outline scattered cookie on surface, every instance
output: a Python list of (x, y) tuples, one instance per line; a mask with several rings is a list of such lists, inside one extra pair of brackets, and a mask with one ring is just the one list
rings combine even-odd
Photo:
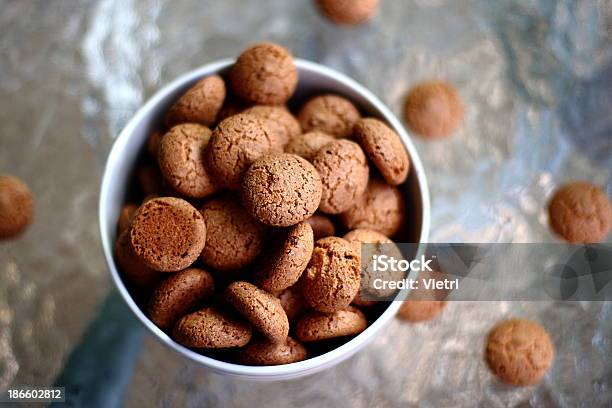
[(179, 343), (187, 347), (202, 348), (222, 348), (241, 347), (246, 345), (251, 340), (252, 332), (250, 325), (234, 315), (217, 307), (209, 307), (182, 317), (174, 327), (172, 337)]
[(257, 116), (266, 120), (268, 127), (276, 136), (283, 148), (295, 137), (301, 134), (301, 128), (299, 123), (297, 120), (286, 107), (282, 106), (262, 105), (257, 105), (247, 109), (243, 113)]
[(137, 256), (132, 247), (129, 230), (127, 230), (120, 234), (115, 244), (115, 248), (114, 252), (117, 263), (122, 273), (130, 283), (139, 287), (147, 288), (151, 288), (161, 281), (163, 274), (149, 267)]
[(303, 345), (288, 336), (284, 342), (274, 342), (264, 339), (254, 339), (246, 346), (235, 353), (236, 360), (242, 364), (251, 365), (277, 365), (294, 363), (306, 359), (307, 353)]
[(0, 240), (14, 238), (24, 232), (32, 222), (34, 217), (34, 200), (31, 192), (26, 184), (16, 177), (8, 175), (0, 175)]
[(416, 323), (417, 322), (421, 322), (433, 319), (439, 315), (446, 305), (446, 301), (426, 300), (405, 300), (402, 304), (398, 312), (397, 317), (403, 320)]
[(305, 221), (309, 223), (313, 230), (314, 240), (318, 240), (322, 238), (335, 235), (336, 231), (335, 226), (328, 216), (320, 214), (315, 214)]
[(358, 334), (367, 328), (367, 320), (361, 311), (355, 307), (350, 306), (345, 309), (339, 310), (329, 314), (314, 311), (308, 312), (299, 320), (296, 326), (295, 334), (298, 339), (303, 342), (311, 342)]
[(121, 235), (124, 231), (128, 230), (131, 225), (132, 220), (138, 209), (138, 206), (130, 203), (123, 206), (120, 212), (117, 227), (117, 235)]
[(335, 140), (333, 136), (327, 134), (319, 131), (312, 131), (293, 137), (286, 147), (284, 152), (288, 153), (295, 154), (304, 158), (310, 162), (316, 154), (322, 147)]
[(336, 24), (353, 25), (357, 25), (365, 22), (371, 19), (377, 14), (379, 0), (315, 0), (315, 4), (323, 16)]
[(604, 240), (612, 227), (612, 205), (605, 193), (600, 187), (584, 181), (577, 181), (561, 187), (554, 195), (549, 204), (549, 216), (552, 229), (567, 241), (571, 243), (597, 243)]
[(449, 136), (457, 130), (463, 121), (464, 111), (463, 104), (457, 90), (451, 85), (443, 81), (439, 81), (432, 80), (422, 82), (416, 85), (411, 89), (406, 98), (404, 108), (404, 113), (406, 122), (409, 128), (418, 135), (429, 139), (441, 138)]
[(352, 102), (345, 98), (337, 95), (329, 94), (316, 96), (307, 101), (300, 110), (298, 114), (298, 119), (304, 132), (319, 131), (339, 138), (350, 136), (355, 124), (361, 116), (358, 110)]
[(518, 386), (526, 386), (536, 384), (541, 380), (552, 365), (555, 353), (553, 344), (547, 331), (540, 325), (531, 321), (522, 319), (510, 319), (497, 324), (489, 333), (486, 346), (486, 360), (492, 372), (502, 380), (510, 384)]
[(171, 127), (183, 123), (198, 123), (207, 126), (213, 125), (226, 97), (226, 89), (224, 80), (219, 75), (213, 75), (200, 80), (182, 96), (179, 99), (169, 110), (166, 116), (166, 126)]

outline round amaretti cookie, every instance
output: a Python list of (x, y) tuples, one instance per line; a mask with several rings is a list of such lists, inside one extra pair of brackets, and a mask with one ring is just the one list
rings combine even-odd
[(266, 251), (266, 255), (260, 260), (255, 268), (254, 281), (257, 286), (267, 291), (272, 292), (280, 291), (289, 287), (296, 283), (309, 262), (311, 257), (314, 245), (313, 231), (311, 226), (305, 222), (301, 222), (287, 229), (280, 230), (276, 232), (271, 241), (271, 247)]
[(330, 218), (324, 215), (320, 214), (315, 214), (305, 221), (309, 223), (313, 230), (314, 240), (318, 240), (322, 238), (335, 235), (336, 230), (334, 225)]
[(255, 115), (266, 120), (268, 128), (277, 135), (277, 138), (283, 148), (291, 139), (301, 134), (301, 128), (299, 123), (297, 120), (286, 107), (282, 106), (261, 105), (257, 105), (245, 110), (243, 113)]
[(158, 154), (159, 146), (164, 134), (161, 132), (156, 130), (150, 135), (147, 141), (147, 151), (152, 159), (157, 160), (158, 158)]
[(199, 81), (183, 95), (180, 98), (168, 111), (166, 117), (166, 126), (171, 127), (178, 124), (185, 123), (198, 123), (207, 126), (213, 125), (226, 97), (226, 88), (223, 79), (217, 75), (212, 75)]
[(363, 23), (371, 19), (377, 13), (379, 0), (315, 0), (315, 3), (322, 15), (331, 21), (337, 24), (356, 25)]
[(288, 336), (284, 342), (275, 342), (265, 339), (254, 339), (246, 346), (236, 351), (235, 357), (237, 362), (248, 365), (278, 365), (294, 363), (306, 359), (307, 353), (305, 347), (300, 343)]
[(121, 235), (124, 231), (128, 230), (131, 225), (132, 220), (138, 209), (137, 205), (131, 203), (124, 205), (120, 212), (117, 227), (117, 235)]
[(486, 347), (486, 360), (491, 370), (502, 380), (512, 385), (523, 386), (536, 384), (542, 379), (551, 366), (554, 358), (554, 346), (546, 330), (538, 324), (525, 319), (511, 319), (502, 322), (495, 326), (488, 335)]
[(172, 337), (179, 343), (187, 347), (200, 348), (222, 348), (241, 347), (246, 345), (251, 340), (252, 334), (251, 326), (237, 316), (217, 307), (208, 307), (185, 316), (180, 319), (174, 327)]
[(115, 258), (121, 272), (131, 284), (145, 288), (150, 288), (159, 283), (163, 276), (161, 273), (150, 268), (142, 261), (138, 257), (131, 246), (129, 229), (120, 234), (115, 244)]
[(408, 127), (418, 135), (430, 139), (446, 137), (455, 132), (462, 122), (464, 114), (464, 109), (460, 96), (453, 86), (443, 81), (436, 81), (435, 80), (422, 82), (413, 87), (408, 94), (405, 101), (404, 110), (405, 119)]
[(415, 323), (430, 320), (439, 315), (446, 305), (446, 301), (426, 300), (405, 300), (402, 304), (398, 312), (397, 317), (403, 320)]
[(202, 215), (190, 204), (186, 201), (175, 197), (162, 197), (147, 201), (141, 206), (134, 217), (130, 234), (131, 243), (135, 253), (148, 266), (156, 270), (164, 272), (174, 272), (188, 267), (198, 258), (205, 244), (206, 238), (206, 227)]
[(554, 231), (570, 243), (597, 243), (605, 239), (612, 225), (612, 205), (603, 190), (599, 187), (585, 181), (578, 181), (566, 185), (557, 190), (549, 204), (549, 213), (550, 223)]
[(410, 164), (407, 152), (398, 134), (381, 121), (373, 118), (365, 118), (358, 120), (354, 127), (353, 132), (355, 140), (359, 143), (369, 159), (372, 161), (387, 183), (391, 185), (399, 185), (405, 181), (408, 173)]
[(151, 297), (148, 306), (148, 314), (152, 321), (159, 327), (165, 329), (172, 326), (178, 319), (192, 311), (206, 299), (211, 297), (214, 292), (214, 282), (211, 274), (203, 269), (195, 268), (187, 268), (168, 277), (156, 288)]
[(404, 198), (402, 194), (396, 187), (388, 185), (380, 179), (372, 178), (369, 182), (365, 193), (359, 197), (349, 209), (341, 214), (339, 218), (346, 228), (351, 229), (371, 229), (379, 232), (386, 236), (391, 237), (396, 234), (404, 222), (405, 218), (406, 206)]
[(367, 320), (361, 311), (353, 306), (350, 306), (345, 309), (339, 310), (329, 314), (322, 313), (315, 311), (307, 312), (298, 322), (295, 329), (295, 335), (301, 342), (311, 342), (358, 334), (367, 328)]
[(193, 123), (185, 123), (174, 126), (164, 135), (159, 147), (159, 165), (163, 176), (166, 181), (174, 190), (182, 195), (193, 198), (205, 198), (218, 190), (217, 184), (213, 181), (204, 164), (204, 152), (211, 136), (211, 130), (205, 126)]
[(267, 292), (258, 288), (254, 285), (247, 282), (239, 281), (229, 284), (224, 293), (224, 299), (252, 324), (255, 329), (272, 341), (277, 342), (285, 341), (289, 332), (289, 324), (287, 316), (280, 303), (279, 299)]
[(337, 95), (329, 94), (312, 97), (300, 110), (298, 114), (298, 119), (304, 132), (308, 132), (317, 130), (336, 137), (347, 137), (351, 135), (354, 125), (360, 117), (360, 113), (352, 102), (345, 98)]
[(237, 114), (222, 121), (215, 129), (205, 151), (205, 162), (208, 170), (216, 182), (230, 188), (238, 189), (244, 174), (253, 162), (264, 154), (281, 151), (281, 147), (276, 135), (268, 128), (263, 119), (254, 115), (244, 114)]
[(312, 256), (308, 266), (302, 276), (300, 283), (304, 297), (310, 306), (321, 312), (329, 313), (346, 308), (352, 302), (360, 287), (360, 266), (359, 255), (352, 244), (340, 237), (328, 237), (316, 241)]
[(312, 131), (293, 137), (286, 147), (284, 152), (288, 153), (295, 154), (304, 158), (309, 161), (311, 161), (319, 150), (320, 149), (327, 144), (335, 140), (333, 136), (327, 134), (319, 131)]
[(366, 189), (369, 176), (369, 170), (364, 153), (358, 144), (349, 140), (341, 139), (330, 143), (321, 148), (313, 159), (313, 165), (320, 174), (323, 188), (319, 210), (329, 214), (338, 214), (347, 210), (356, 203)]
[(300, 289), (297, 287), (300, 285), (295, 285), (282, 291), (278, 295), (281, 305), (285, 311), (290, 322), (294, 322), (308, 307), (308, 306), (302, 294)]
[(276, 44), (263, 42), (249, 47), (239, 56), (231, 71), (231, 83), (233, 92), (242, 99), (254, 103), (272, 105), (283, 104), (292, 96), (296, 88), (298, 80), (298, 73), (291, 54), (284, 48)]
[(226, 271), (239, 269), (253, 262), (261, 252), (265, 240), (266, 227), (250, 216), (240, 205), (237, 198), (232, 196), (225, 196), (207, 202), (200, 210), (207, 226), (207, 241), (200, 258), (205, 264), (217, 270)]
[(0, 240), (13, 238), (25, 231), (32, 222), (34, 217), (34, 202), (32, 194), (26, 184), (16, 177), (8, 175), (0, 175)]
[(245, 174), (241, 187), (242, 202), (249, 213), (255, 218), (265, 224), (280, 227), (284, 227), (294, 225), (310, 217), (316, 210), (320, 203), (322, 191), (322, 184), (319, 174), (312, 164), (299, 156), (283, 153), (264, 155), (254, 162)]

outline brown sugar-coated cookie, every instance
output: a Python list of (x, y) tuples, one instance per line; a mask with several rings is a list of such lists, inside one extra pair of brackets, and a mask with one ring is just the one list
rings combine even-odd
[(226, 88), (223, 79), (217, 75), (212, 75), (199, 81), (182, 96), (169, 110), (166, 116), (166, 125), (169, 127), (182, 123), (198, 123), (206, 126), (210, 126), (215, 123), (215, 120), (224, 102), (226, 95)]
[(187, 347), (202, 348), (220, 348), (241, 347), (247, 344), (251, 340), (252, 334), (252, 330), (249, 324), (240, 319), (236, 316), (216, 307), (209, 307), (183, 317), (178, 321), (174, 327), (172, 337), (179, 343)]
[(236, 351), (235, 357), (238, 362), (248, 365), (277, 365), (288, 364), (304, 360), (307, 356), (307, 352), (303, 345), (290, 337), (287, 337), (284, 342), (274, 342), (264, 339), (254, 339), (246, 346)]
[(134, 217), (130, 234), (131, 243), (135, 253), (148, 266), (156, 270), (166, 272), (177, 271), (187, 268), (199, 257), (206, 240), (206, 226), (200, 213), (190, 204), (184, 200), (172, 197), (163, 197), (150, 200), (141, 206)]
[(291, 54), (284, 48), (278, 45), (270, 43), (260, 43), (247, 48), (238, 58), (231, 71), (231, 84), (234, 93), (244, 100), (255, 103), (272, 105), (285, 103), (293, 94), (297, 85), (298, 73)]
[(244, 317), (253, 325), (253, 327), (273, 342), (282, 342), (287, 338), (289, 330), (289, 324), (287, 316), (280, 303), (279, 299), (273, 295), (247, 282), (238, 281), (229, 285), (224, 292), (224, 299), (231, 305)]
[(389, 185), (379, 179), (372, 178), (368, 184), (367, 188), (364, 194), (360, 196), (348, 210), (340, 215), (340, 221), (349, 229), (355, 229), (359, 228), (376, 230), (386, 236), (391, 237), (398, 231), (404, 222), (405, 218), (406, 206), (404, 198), (401, 192), (395, 187)]
[(138, 206), (134, 204), (127, 204), (123, 206), (122, 211), (120, 211), (117, 228), (117, 235), (121, 235), (124, 231), (128, 230), (135, 214), (138, 209)]
[(464, 108), (460, 97), (454, 86), (442, 81), (425, 81), (414, 86), (410, 91), (406, 98), (404, 108), (404, 113), (406, 122), (409, 128), (417, 134), (426, 138), (439, 138), (448, 136), (454, 132), (460, 125), (463, 119), (464, 113)]
[(140, 287), (149, 288), (157, 284), (163, 277), (161, 273), (150, 268), (142, 261), (138, 258), (133, 249), (130, 240), (130, 232), (127, 230), (120, 234), (115, 244), (115, 257), (120, 270), (130, 283)]
[(335, 235), (335, 226), (331, 220), (327, 216), (320, 214), (315, 214), (306, 220), (312, 227), (315, 241), (322, 238)]
[(180, 318), (190, 312), (201, 303), (205, 299), (211, 297), (214, 291), (214, 284), (212, 276), (209, 272), (198, 268), (187, 268), (168, 277), (155, 289), (150, 299), (148, 307), (148, 314), (152, 321), (159, 327), (164, 329), (170, 327)]
[(244, 114), (238, 114), (229, 117), (221, 122), (214, 131), (205, 152), (205, 161), (207, 168), (217, 183), (222, 184), (230, 188), (239, 188), (243, 175), (252, 163), (261, 156), (268, 153), (281, 151), (281, 147), (276, 135), (266, 126), (264, 120), (254, 115)]
[(211, 178), (204, 164), (204, 151), (209, 142), (211, 135), (210, 129), (205, 126), (193, 123), (185, 123), (174, 126), (164, 136), (159, 147), (159, 165), (164, 178), (175, 191), (185, 196), (193, 198), (204, 198), (217, 191), (218, 187)]
[(554, 346), (546, 330), (538, 324), (528, 320), (518, 319), (511, 319), (502, 322), (495, 326), (488, 335), (486, 350), (486, 360), (492, 372), (505, 382), (519, 386), (525, 386), (538, 383), (544, 376), (552, 364), (554, 357)]
[(301, 222), (285, 230), (281, 230), (273, 237), (271, 248), (266, 251), (266, 255), (258, 264), (255, 269), (254, 282), (261, 288), (270, 292), (276, 292), (287, 288), (296, 283), (309, 262), (311, 257), (314, 245), (313, 231), (311, 226), (305, 222)]
[(319, 210), (329, 214), (338, 214), (347, 210), (356, 203), (366, 189), (369, 176), (369, 170), (364, 153), (357, 143), (342, 139), (330, 143), (319, 150), (313, 160), (313, 165), (320, 174), (323, 188)]
[(254, 219), (241, 207), (236, 197), (226, 196), (207, 202), (200, 210), (207, 226), (207, 241), (200, 258), (205, 264), (213, 268), (223, 271), (239, 269), (253, 262), (262, 250), (266, 230), (265, 226)]
[(605, 239), (612, 225), (612, 205), (603, 190), (599, 187), (587, 182), (579, 181), (564, 185), (556, 192), (549, 204), (549, 212), (550, 222), (553, 230), (567, 241), (573, 243), (597, 243)]
[(294, 137), (285, 148), (285, 152), (298, 155), (309, 161), (311, 161), (319, 150), (320, 149), (327, 144), (335, 140), (333, 136), (327, 134), (319, 131), (312, 131)]
[(439, 315), (446, 305), (446, 301), (426, 300), (405, 300), (402, 304), (398, 312), (397, 317), (410, 322), (420, 322), (430, 320)]
[(410, 162), (406, 151), (398, 135), (384, 123), (376, 119), (370, 118), (367, 118), (358, 120), (353, 129), (354, 139), (360, 144), (367, 156), (374, 164), (388, 184), (395, 185), (399, 185), (405, 181), (409, 170)]
[(321, 179), (316, 169), (307, 161), (299, 156), (282, 153), (264, 155), (254, 162), (245, 174), (242, 184), (241, 193), (244, 206), (251, 215), (260, 221), (268, 225), (285, 227), (296, 224), (310, 217), (316, 210), (320, 203), (322, 191)]
[(13, 238), (24, 232), (27, 227), (32, 223), (34, 216), (34, 202), (32, 194), (26, 184), (16, 177), (8, 175), (0, 175), (0, 240)]
[(268, 128), (277, 135), (277, 137), (283, 147), (293, 138), (301, 134), (301, 128), (299, 123), (295, 117), (290, 113), (288, 109), (283, 106), (257, 105), (244, 111), (243, 113), (255, 115), (266, 120)]
[(309, 304), (318, 311), (329, 313), (346, 308), (354, 298), (360, 288), (360, 265), (359, 256), (354, 245), (339, 237), (327, 237), (317, 241), (309, 264), (302, 276), (300, 283), (304, 297)]
[(282, 306), (286, 313), (289, 321), (292, 322), (296, 320), (308, 307), (308, 306), (297, 284), (291, 287), (284, 290), (278, 294), (278, 297)]
[(157, 160), (158, 159), (158, 155), (159, 145), (164, 134), (162, 132), (155, 130), (149, 137), (147, 141), (147, 151), (151, 158), (155, 160)]
[(367, 323), (366, 318), (360, 310), (354, 307), (350, 306), (345, 309), (336, 311), (330, 314), (321, 313), (316, 311), (312, 311), (305, 314), (298, 322), (295, 330), (295, 334), (298, 339), (303, 342), (309, 342), (325, 340), (333, 338), (358, 334), (366, 329)]
[(304, 132), (317, 130), (336, 137), (348, 137), (351, 133), (354, 125), (360, 117), (360, 114), (356, 107), (347, 99), (337, 95), (327, 94), (314, 97), (305, 103), (298, 114), (298, 119)]
[(356, 25), (371, 19), (376, 14), (378, 7), (379, 0), (315, 0), (315, 3), (324, 17), (337, 24)]

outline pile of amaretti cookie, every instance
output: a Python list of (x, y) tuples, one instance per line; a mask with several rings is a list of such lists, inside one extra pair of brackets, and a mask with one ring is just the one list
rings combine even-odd
[[(284, 364), (306, 359), (309, 344), (358, 334), (368, 326), (366, 315), (360, 309), (373, 305), (360, 297), (360, 242), (389, 242), (404, 223), (406, 205), (397, 186), (406, 180), (410, 162), (399, 136), (379, 119), (363, 118), (354, 104), (340, 95), (316, 94), (302, 104), (296, 118), (285, 105), (296, 89), (299, 76), (292, 57), (282, 46), (261, 42), (242, 52), (226, 79), (216, 75), (203, 78), (177, 100), (165, 115), (165, 129), (152, 135), (148, 144), (148, 159), (136, 170), (142, 204), (127, 203), (120, 214), (115, 254), (122, 273), (133, 287), (152, 321), (179, 343), (195, 349), (225, 349), (222, 358), (246, 364), (265, 365)], [(336, 236), (336, 229), (345, 233), (344, 238)]]

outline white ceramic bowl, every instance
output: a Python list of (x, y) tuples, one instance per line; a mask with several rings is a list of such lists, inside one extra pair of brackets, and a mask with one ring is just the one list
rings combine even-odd
[[(234, 60), (221, 60), (204, 66), (183, 75), (156, 93), (133, 117), (115, 141), (105, 167), (100, 193), (99, 212), (100, 231), (104, 255), (114, 282), (129, 307), (142, 323), (159, 339), (170, 348), (182, 355), (218, 373), (256, 380), (275, 380), (296, 378), (317, 372), (330, 367), (346, 359), (364, 347), (395, 315), (400, 305), (399, 301), (390, 302), (380, 316), (363, 332), (333, 350), (300, 362), (278, 366), (247, 366), (229, 363), (202, 355), (175, 342), (164, 332), (151, 322), (136, 303), (122, 279), (113, 256), (117, 219), (129, 188), (132, 173), (150, 134), (161, 123), (164, 113), (174, 101), (200, 78), (213, 74), (226, 75)], [(411, 223), (410, 242), (426, 243), (430, 226), (429, 197), (426, 179), (420, 159), (408, 135), (399, 121), (377, 97), (353, 80), (338, 72), (316, 63), (297, 59), (296, 63), (299, 73), (299, 84), (291, 103), (299, 104), (307, 97), (320, 92), (331, 92), (343, 95), (354, 102), (364, 115), (377, 117), (388, 123), (400, 136), (410, 156), (411, 168), (404, 190), (406, 194)], [(399, 293), (397, 300), (401, 300), (404, 294)]]

